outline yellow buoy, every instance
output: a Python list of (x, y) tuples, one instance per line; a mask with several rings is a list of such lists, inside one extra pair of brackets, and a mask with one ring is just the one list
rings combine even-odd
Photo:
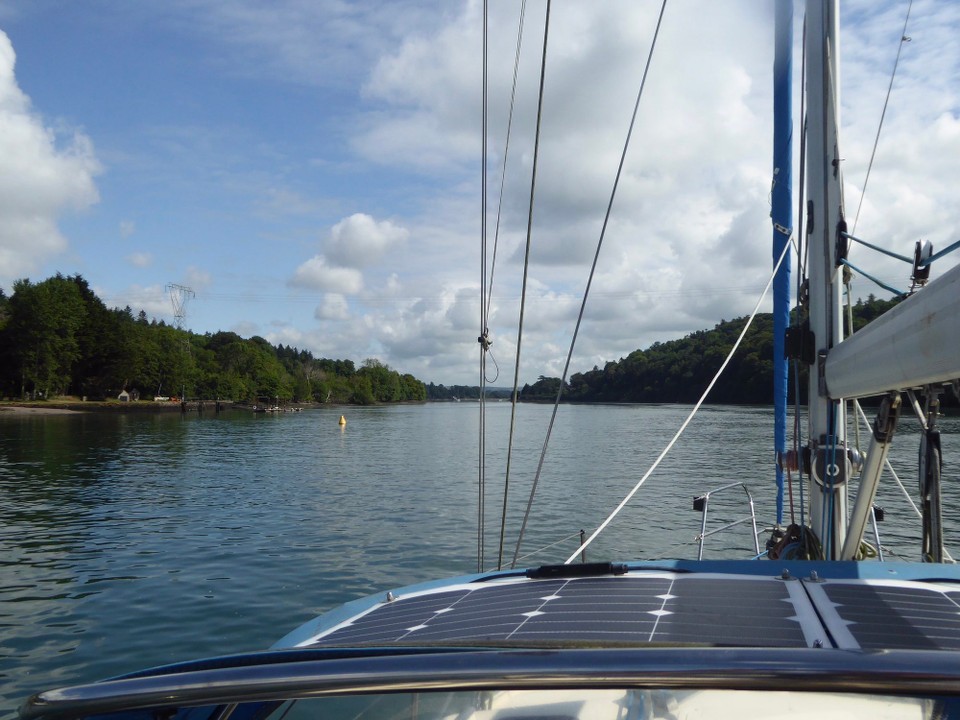
[(347, 421), (343, 415), (342, 414), (339, 420), (339, 425), (341, 426), (345, 426)]

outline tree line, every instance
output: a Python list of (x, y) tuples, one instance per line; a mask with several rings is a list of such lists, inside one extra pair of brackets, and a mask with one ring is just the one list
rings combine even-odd
[[(711, 330), (697, 331), (677, 340), (655, 343), (645, 350), (638, 349), (625, 357), (588, 371), (573, 374), (565, 385), (562, 398), (570, 402), (654, 402), (687, 404), (696, 402), (718, 370), (746, 323), (747, 317), (722, 321)], [(759, 314), (727, 368), (710, 393), (708, 402), (720, 404), (771, 404), (773, 400), (773, 315)], [(554, 401), (560, 386), (560, 378), (540, 376), (536, 383), (524, 385), (520, 394), (521, 401)], [(855, 330), (894, 306), (897, 301), (880, 300), (870, 295), (866, 301), (858, 300), (852, 309)], [(806, 367), (800, 364), (800, 402), (806, 401)], [(794, 389), (791, 382), (789, 401), (793, 402)]]
[[(436, 385), (432, 382), (426, 386), (428, 400), (436, 401), (457, 400), (480, 400), (480, 386), (454, 385), (447, 386), (443, 384)], [(485, 398), (500, 399), (509, 398), (511, 394), (511, 388), (499, 388), (485, 387)]]
[(143, 310), (135, 316), (131, 308), (107, 308), (80, 275), (65, 277), (59, 274), (41, 282), (17, 281), (9, 298), (0, 288), (0, 395), (10, 398), (49, 398), (66, 395), (100, 399), (117, 397), (123, 390), (145, 399), (164, 396), (256, 402), (263, 399), (283, 401), (369, 404), (380, 402), (424, 401), (427, 396), (425, 384), (410, 374), (401, 374), (375, 359), (368, 359), (357, 369), (353, 361), (316, 358), (308, 351), (282, 345), (274, 346), (260, 336), (245, 339), (232, 332), (196, 334), (147, 317)]

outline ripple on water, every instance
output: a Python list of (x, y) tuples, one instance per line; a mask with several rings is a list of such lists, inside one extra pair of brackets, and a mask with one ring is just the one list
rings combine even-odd
[[(0, 544), (0, 714), (8, 714), (31, 692), (195, 656), (262, 649), (317, 613), (356, 597), (437, 577), (473, 572), (476, 567), (477, 405), (453, 404), (349, 409), (346, 429), (338, 427), (339, 407), (268, 418), (240, 412), (217, 416), (100, 416), (6, 423), (0, 442)], [(690, 409), (668, 406), (561, 407), (521, 554), (569, 538), (547, 552), (531, 555), (526, 564), (561, 561), (576, 548), (579, 529), (594, 529), (644, 473)], [(692, 556), (701, 517), (690, 508), (693, 496), (735, 478), (748, 481), (764, 523), (774, 515), (769, 408), (707, 408), (690, 426), (688, 434), (587, 555), (588, 559)], [(539, 457), (550, 407), (522, 405), (511, 469), (506, 557), (511, 558)], [(488, 415), (487, 529), (483, 539), (488, 567), (497, 554), (509, 415), (507, 404), (493, 404)], [(885, 483), (878, 497), (889, 517), (881, 527), (885, 543), (914, 558), (920, 540), (910, 509), (896, 485)], [(893, 461), (912, 489), (917, 437), (905, 432), (897, 440)], [(708, 544), (707, 556), (750, 554), (747, 534)], [(944, 418), (945, 478), (956, 465), (957, 420)], [(742, 506), (719, 496), (710, 502), (718, 522), (742, 512)], [(948, 538), (952, 536), (958, 498), (945, 498)]]

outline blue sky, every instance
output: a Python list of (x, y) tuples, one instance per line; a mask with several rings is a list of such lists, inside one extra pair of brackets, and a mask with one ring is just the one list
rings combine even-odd
[[(15, 278), (82, 273), (106, 302), (172, 320), (168, 282), (193, 287), (185, 324), (195, 332), (233, 331), (356, 361), (372, 356), (426, 381), (476, 384), (479, 312), (480, 18), (478, 2), (390, 2), (169, 0), (165, 2), (0, 0), (0, 197), (0, 284), (8, 293)], [(669, 7), (572, 370), (586, 370), (645, 346), (748, 313), (766, 279), (769, 250), (771, 4), (753, 0), (719, 3), (674, 0)], [(553, 10), (521, 381), (560, 373), (659, 3), (555, 2)], [(906, 254), (919, 237), (942, 247), (960, 236), (956, 190), (960, 174), (960, 3), (916, 2), (857, 234)], [(848, 211), (855, 212), (903, 22), (907, 2), (844, 2), (843, 117)], [(528, 4), (515, 123), (510, 150), (491, 328), (503, 386), (513, 361), (544, 3)], [(520, 3), (494, 0), (491, 27), (491, 189), (497, 195)], [(870, 254), (853, 260), (897, 286), (905, 286), (907, 270)], [(863, 281), (856, 292), (885, 294)]]

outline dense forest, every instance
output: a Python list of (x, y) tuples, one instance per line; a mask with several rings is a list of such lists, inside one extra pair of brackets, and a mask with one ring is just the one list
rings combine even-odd
[[(569, 402), (646, 402), (695, 403), (717, 371), (745, 325), (746, 317), (719, 323), (714, 329), (695, 332), (681, 339), (652, 345), (646, 350), (636, 350), (626, 357), (582, 373), (573, 374), (564, 388), (563, 399)], [(735, 355), (708, 397), (710, 403), (768, 404), (773, 402), (773, 318), (771, 314), (760, 314), (756, 318)], [(560, 386), (560, 379), (541, 376), (536, 383), (524, 385), (520, 394), (521, 401), (554, 401)], [(896, 301), (877, 300), (871, 295), (867, 301), (858, 300), (853, 307), (854, 330), (858, 329), (896, 304)], [(805, 400), (805, 369), (801, 381), (801, 402)]]
[(275, 347), (259, 336), (245, 339), (230, 331), (200, 335), (148, 318), (144, 312), (134, 315), (130, 308), (108, 309), (80, 275), (65, 277), (59, 274), (41, 282), (17, 281), (9, 298), (0, 289), (0, 396), (20, 399), (47, 398), (70, 395), (92, 399), (116, 398), (123, 390), (143, 399), (166, 396), (255, 402), (262, 399), (274, 401), (358, 403), (425, 401), (426, 386), (410, 374), (402, 375), (373, 358), (356, 368), (352, 360), (315, 359), (310, 352), (280, 345)]

